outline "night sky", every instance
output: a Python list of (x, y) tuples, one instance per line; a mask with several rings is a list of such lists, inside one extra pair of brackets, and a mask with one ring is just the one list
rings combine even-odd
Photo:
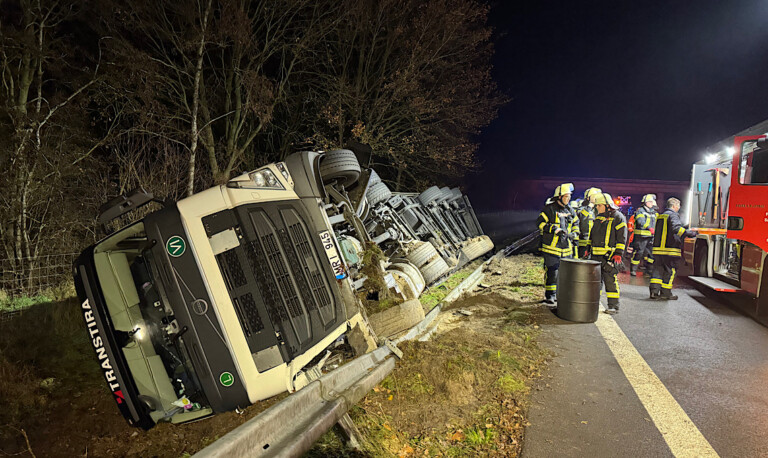
[(704, 148), (768, 118), (768, 0), (716, 1), (508, 1), (495, 2), (490, 15), (495, 32), (494, 78), (511, 99), (493, 123), (482, 132), (479, 156), (483, 169), (465, 181), (477, 207), (494, 208), (492, 196), (502, 191), (517, 177), (564, 176), (689, 180), (691, 163), (700, 159)]

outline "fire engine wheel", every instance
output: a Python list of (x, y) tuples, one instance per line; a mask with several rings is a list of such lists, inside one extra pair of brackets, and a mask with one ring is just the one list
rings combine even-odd
[(450, 199), (451, 201), (459, 199), (462, 197), (462, 194), (459, 188), (451, 188), (452, 196)]
[(329, 183), (338, 182), (346, 188), (357, 182), (361, 173), (361, 169), (358, 161), (355, 155), (351, 150), (334, 150), (325, 154), (320, 162), (319, 171), (325, 184)]
[(488, 236), (482, 236), (470, 241), (466, 246), (461, 249), (461, 254), (469, 261), (476, 259), (492, 250), (494, 246), (493, 243)]
[(423, 205), (427, 205), (432, 202), (441, 197), (442, 197), (442, 193), (441, 189), (436, 186), (432, 186), (420, 194), (418, 197), (419, 202)]
[(371, 169), (369, 180), (369, 187), (374, 185), (383, 181), (381, 179), (375, 170)]
[(449, 272), (450, 268), (442, 257), (438, 257), (421, 267), (420, 270), (424, 278), (426, 284), (429, 285), (433, 283), (444, 275)]
[(417, 292), (417, 297), (422, 293), (426, 286), (422, 273), (411, 263), (402, 259), (403, 262), (394, 263), (389, 266), (388, 270), (398, 271), (409, 278)]
[(434, 258), (439, 256), (434, 246), (428, 242), (422, 242), (408, 253), (406, 257), (412, 264), (418, 268), (420, 268)]
[(367, 199), (370, 206), (374, 206), (381, 202), (385, 201), (392, 197), (392, 193), (384, 182), (379, 182), (369, 188), (366, 194)]
[(376, 335), (380, 337), (390, 337), (399, 332), (404, 331), (412, 327), (424, 319), (425, 315), (423, 307), (418, 299), (410, 300), (381, 312), (375, 314), (369, 315), (368, 320)]

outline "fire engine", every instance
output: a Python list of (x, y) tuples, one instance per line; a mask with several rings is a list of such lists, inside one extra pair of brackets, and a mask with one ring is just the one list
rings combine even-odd
[(768, 318), (768, 284), (766, 260), (768, 249), (768, 151), (768, 139), (765, 135), (735, 136), (733, 147), (694, 164), (691, 175), (691, 184), (687, 206), (687, 218), (691, 228), (698, 231), (698, 237), (685, 239), (684, 250), (685, 261), (692, 269), (691, 280), (717, 291), (730, 293), (743, 292), (754, 298), (747, 311), (758, 319)]

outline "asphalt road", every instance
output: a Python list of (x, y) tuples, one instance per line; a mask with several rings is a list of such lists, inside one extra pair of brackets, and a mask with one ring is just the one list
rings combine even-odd
[[(730, 297), (696, 289), (681, 280), (676, 281), (678, 301), (660, 302), (648, 300), (647, 279), (623, 275), (621, 279), (621, 309), (613, 319), (674, 399), (718, 455), (738, 457), (768, 456), (768, 329), (738, 312)], [(542, 341), (556, 353), (555, 358), (534, 392), (529, 416), (531, 424), (526, 431), (523, 455), (529, 457), (574, 456), (674, 456), (657, 423), (649, 412), (661, 407), (644, 405), (595, 323), (577, 324), (560, 321), (555, 324), (545, 325)]]

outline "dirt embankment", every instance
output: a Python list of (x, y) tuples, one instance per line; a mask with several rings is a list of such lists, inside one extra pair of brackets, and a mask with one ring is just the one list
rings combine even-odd
[[(520, 450), (531, 384), (548, 358), (548, 353), (537, 345), (538, 323), (551, 319), (551, 313), (539, 304), (543, 296), (543, 269), (540, 258), (524, 255), (495, 261), (488, 265), (480, 287), (443, 309), (437, 333), (428, 342), (410, 342), (402, 346), (405, 355), (392, 373), (349, 413), (364, 436), (364, 456), (517, 456)], [(361, 456), (345, 449), (339, 436), (332, 430), (313, 448), (309, 456)]]

